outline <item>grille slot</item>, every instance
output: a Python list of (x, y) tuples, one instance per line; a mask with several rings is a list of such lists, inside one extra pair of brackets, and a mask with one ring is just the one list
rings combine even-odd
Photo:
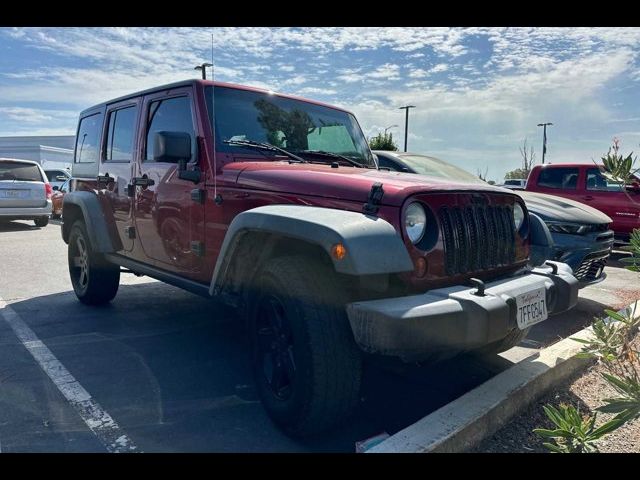
[(581, 282), (588, 282), (597, 280), (601, 277), (606, 265), (608, 254), (603, 257), (600, 253), (587, 255), (579, 266), (574, 272), (574, 276)]
[(451, 275), (489, 269), (509, 265), (515, 262), (515, 227), (511, 208), (507, 206), (488, 206), (471, 205), (463, 207), (442, 207), (439, 212), (439, 217), (443, 238), (446, 273)]

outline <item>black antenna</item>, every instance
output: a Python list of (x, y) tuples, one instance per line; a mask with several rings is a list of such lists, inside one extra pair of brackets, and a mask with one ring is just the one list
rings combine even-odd
[(216, 144), (215, 121), (215, 88), (214, 81), (215, 83), (214, 68), (215, 70), (214, 61), (214, 36), (212, 32), (211, 37), (211, 65), (212, 71), (211, 78), (212, 82), (211, 93), (211, 113), (212, 123), (211, 127), (212, 129), (213, 151), (214, 175), (214, 201), (216, 205), (220, 205), (223, 200), (217, 191), (217, 156), (216, 152), (217, 148)]

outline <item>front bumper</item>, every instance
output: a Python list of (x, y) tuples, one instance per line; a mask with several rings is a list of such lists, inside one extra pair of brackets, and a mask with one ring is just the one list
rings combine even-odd
[(47, 200), (45, 206), (41, 207), (20, 207), (0, 208), (0, 219), (5, 220), (32, 220), (46, 216), (48, 217), (52, 212), (52, 204), (51, 200)]
[(578, 283), (567, 264), (551, 262), (558, 267), (557, 274), (553, 274), (551, 267), (536, 268), (526, 273), (486, 284), (485, 296), (473, 295), (476, 289), (460, 286), (432, 290), (426, 293), (412, 296), (357, 302), (347, 304), (347, 312), (356, 343), (366, 352), (399, 357), (405, 360), (417, 360), (444, 354), (448, 356), (457, 353), (476, 349), (503, 339), (517, 327), (515, 296), (541, 287), (545, 288), (548, 313), (554, 314), (566, 311), (576, 305), (578, 297)]
[(605, 265), (614, 244), (614, 235), (612, 230), (604, 232), (599, 232), (582, 235), (577, 235), (554, 233), (552, 235), (554, 243), (552, 259), (559, 262), (566, 263), (573, 270), (574, 276), (578, 279), (580, 288), (603, 281), (606, 277), (604, 270)]

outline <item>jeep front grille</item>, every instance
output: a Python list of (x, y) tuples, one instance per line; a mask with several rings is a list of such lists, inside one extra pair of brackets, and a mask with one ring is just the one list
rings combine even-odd
[(510, 265), (515, 262), (515, 226), (511, 208), (507, 206), (481, 206), (475, 205), (463, 207), (442, 207), (439, 212), (439, 217), (443, 240), (446, 271), (449, 275), (485, 270), (497, 267)]

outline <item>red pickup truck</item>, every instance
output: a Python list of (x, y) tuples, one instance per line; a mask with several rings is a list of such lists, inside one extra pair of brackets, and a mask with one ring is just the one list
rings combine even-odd
[(592, 163), (583, 164), (575, 163), (560, 163), (556, 164), (537, 165), (530, 171), (525, 190), (550, 194), (567, 198), (584, 203), (603, 212), (613, 220), (611, 227), (614, 231), (617, 240), (628, 241), (630, 233), (635, 229), (640, 228), (640, 179), (636, 179), (632, 184), (623, 188), (619, 183), (610, 182), (601, 172), (600, 168)]

